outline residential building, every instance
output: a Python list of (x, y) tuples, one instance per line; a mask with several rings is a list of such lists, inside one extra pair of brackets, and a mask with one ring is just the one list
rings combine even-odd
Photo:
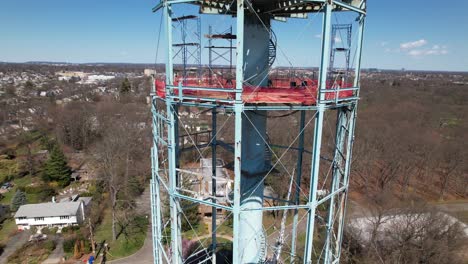
[(62, 227), (78, 225), (82, 223), (86, 218), (86, 208), (89, 204), (91, 199), (90, 197), (85, 197), (81, 198), (78, 198), (58, 203), (52, 202), (46, 203), (22, 205), (15, 214), (15, 220), (19, 230), (24, 230), (29, 229), (33, 226), (39, 229), (46, 227), (57, 227), (62, 228)]

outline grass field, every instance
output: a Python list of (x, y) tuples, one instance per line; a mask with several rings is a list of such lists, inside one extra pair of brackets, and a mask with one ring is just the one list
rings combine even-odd
[(109, 256), (108, 260), (119, 259), (133, 254), (139, 250), (144, 244), (144, 243), (148, 229), (148, 220), (144, 217), (137, 217), (135, 221), (132, 221), (131, 225), (127, 227), (127, 231), (128, 237), (124, 234), (120, 235), (117, 240), (113, 241), (112, 236), (112, 219), (110, 210), (106, 210), (102, 223), (97, 227), (95, 234), (95, 239), (98, 244), (104, 242), (109, 244)]
[(13, 159), (11, 160), (2, 155), (0, 155), (0, 183), (2, 183), (9, 180), (7, 179), (10, 178), (14, 176), (18, 173), (18, 169), (19, 167), (17, 161)]
[(14, 220), (14, 219), (9, 218), (11, 219), (6, 219), (0, 226), (0, 243), (5, 244), (7, 241), (11, 236), (13, 234), (17, 231), (17, 227)]
[[(14, 186), (10, 191), (3, 194), (4, 196), (2, 200), (0, 200), (0, 203), (6, 205), (10, 205), (12, 199), (16, 192), (19, 186), (20, 187), (24, 187), (30, 185), (32, 182), (32, 177), (30, 176), (24, 176), (26, 177), (19, 178), (12, 180)], [(40, 202), (39, 199), (39, 195), (37, 194), (33, 194), (27, 193), (26, 195), (28, 204), (29, 203), (36, 203)]]

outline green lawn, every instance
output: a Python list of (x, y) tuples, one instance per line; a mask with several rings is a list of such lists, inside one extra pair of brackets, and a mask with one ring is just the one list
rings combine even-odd
[(233, 232), (233, 228), (226, 222), (223, 222), (221, 225), (217, 226), (217, 234), (224, 235), (232, 236)]
[(0, 243), (5, 244), (7, 241), (11, 236), (13, 234), (18, 231), (14, 219), (9, 218), (11, 219), (7, 219), (1, 224), (0, 231)]
[(11, 177), (15, 176), (18, 172), (19, 167), (17, 161), (13, 159), (13, 160), (6, 159), (4, 156), (0, 156), (0, 183), (2, 183), (8, 180), (9, 177)]
[[(8, 192), (3, 194), (4, 196), (2, 200), (0, 200), (0, 203), (6, 205), (10, 205), (11, 201), (17, 190), (19, 186), (27, 186), (31, 184), (32, 182), (32, 177), (30, 176), (26, 176), (21, 178), (15, 179), (13, 181), (14, 187)], [(39, 203), (39, 195), (37, 194), (31, 194), (27, 193), (26, 195), (28, 204), (29, 203)]]
[(96, 229), (95, 235), (95, 239), (98, 244), (104, 241), (109, 244), (109, 260), (117, 259), (125, 257), (133, 254), (139, 250), (143, 245), (146, 237), (146, 233), (148, 230), (148, 220), (144, 217), (137, 217), (137, 221), (132, 221), (132, 225), (127, 229), (128, 237), (123, 234), (119, 236), (117, 240), (113, 241), (112, 236), (112, 219), (110, 210), (108, 210), (104, 213), (104, 217), (102, 222)]
[(195, 227), (195, 229), (194, 230), (190, 230), (183, 233), (182, 236), (187, 239), (197, 239), (197, 235), (199, 237), (209, 234), (208, 226), (202, 221), (200, 221), (199, 225)]

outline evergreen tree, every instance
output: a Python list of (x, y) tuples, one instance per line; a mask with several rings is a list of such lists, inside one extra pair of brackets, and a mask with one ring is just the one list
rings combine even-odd
[[(184, 199), (180, 199), (179, 201), (182, 211), (180, 214), (181, 225), (180, 227), (182, 232), (186, 232), (192, 230), (192, 227), (197, 228), (200, 224), (202, 219), (199, 213), (199, 207), (200, 207), (198, 203), (194, 203), (188, 200)], [(170, 208), (168, 205), (163, 212), (165, 218), (170, 220)], [(183, 189), (190, 189), (188, 181), (182, 183)], [(170, 226), (168, 226), (166, 231), (170, 233)], [(165, 243), (169, 243), (170, 241), (165, 240)]]
[(129, 93), (131, 89), (131, 85), (129, 80), (130, 79), (126, 78), (122, 81), (120, 89), (120, 93), (123, 94)]
[(23, 192), (19, 190), (17, 190), (12, 200), (11, 204), (11, 208), (13, 211), (17, 211), (21, 205), (23, 205), (27, 203), (27, 201), (26, 194)]
[(25, 84), (25, 88), (28, 90), (32, 90), (34, 87), (34, 85), (32, 81), (28, 80)]
[(199, 214), (199, 204), (191, 202), (187, 200), (181, 198), (180, 203), (181, 208), (182, 206), (183, 213), (181, 216), (181, 228), (182, 232), (184, 232), (192, 230), (192, 227), (195, 228), (200, 224), (201, 220), (201, 218)]
[(67, 165), (67, 161), (65, 156), (58, 145), (55, 145), (51, 152), (48, 160), (46, 161), (43, 172), (43, 179), (47, 181), (54, 181), (58, 182), (61, 187), (67, 186), (70, 182), (71, 168)]
[[(189, 231), (193, 228), (194, 228), (198, 227), (201, 221), (201, 218), (199, 214), (199, 204), (184, 199), (180, 199), (180, 206), (183, 212), (181, 215), (181, 231), (184, 232)], [(187, 180), (182, 183), (183, 188), (186, 189), (191, 189), (191, 183)]]

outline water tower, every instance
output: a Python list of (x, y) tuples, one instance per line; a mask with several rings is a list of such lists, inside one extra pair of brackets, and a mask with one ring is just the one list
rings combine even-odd
[[(366, 0), (163, 0), (152, 11), (162, 13), (164, 41), (164, 51), (166, 58), (164, 80), (156, 76), (152, 93), (153, 134), (151, 191), (154, 263), (339, 263), (349, 183), (351, 158), (360, 86), (360, 67), (366, 5)], [(307, 19), (309, 15), (322, 18), (320, 45), (316, 50), (320, 61), (318, 68), (308, 68), (298, 65), (283, 67), (274, 63), (280, 55), (279, 45), (281, 37), (272, 31), (274, 21), (288, 22), (293, 19)], [(212, 32), (212, 24), (206, 34), (202, 34), (205, 16), (230, 16), (236, 20), (232, 28), (219, 34)], [(269, 132), (284, 123), (278, 121), (273, 129), (271, 125), (274, 118), (289, 118), (282, 128), (285, 134), (295, 133), (288, 145), (275, 144), (281, 138)], [(193, 227), (185, 211), (196, 205), (204, 217), (201, 225), (210, 227), (207, 234), (202, 235), (203, 230)], [(235, 65), (216, 65), (211, 63), (214, 50), (225, 50), (214, 54), (219, 58), (225, 56), (236, 61)], [(197, 6), (198, 14), (175, 16), (181, 5)], [(185, 31), (189, 20), (197, 22), (194, 38), (189, 39), (190, 32), (182, 32), (182, 38), (178, 38), (179, 27)], [(232, 230), (223, 236), (228, 242), (219, 243), (220, 227), (226, 228), (225, 221), (232, 221)], [(333, 20), (338, 13), (348, 13), (349, 23)], [(202, 48), (209, 49), (209, 62), (202, 63)], [(187, 254), (186, 241), (196, 241), (195, 249)], [(233, 255), (224, 254), (221, 261), (219, 252), (222, 247)], [(194, 228), (192, 232), (182, 230), (183, 224)], [(225, 41), (226, 45), (215, 46), (213, 41)], [(209, 45), (204, 47), (201, 36), (208, 40)], [(344, 55), (344, 63), (338, 63), (340, 53)], [(195, 59), (193, 64), (187, 61), (192, 55)], [(267, 227), (267, 222), (273, 222), (272, 227)], [(274, 189), (283, 189), (283, 195)], [(189, 67), (195, 69), (191, 76)], [(190, 52), (192, 46), (197, 52)], [(311, 56), (308, 51), (303, 56)]]

